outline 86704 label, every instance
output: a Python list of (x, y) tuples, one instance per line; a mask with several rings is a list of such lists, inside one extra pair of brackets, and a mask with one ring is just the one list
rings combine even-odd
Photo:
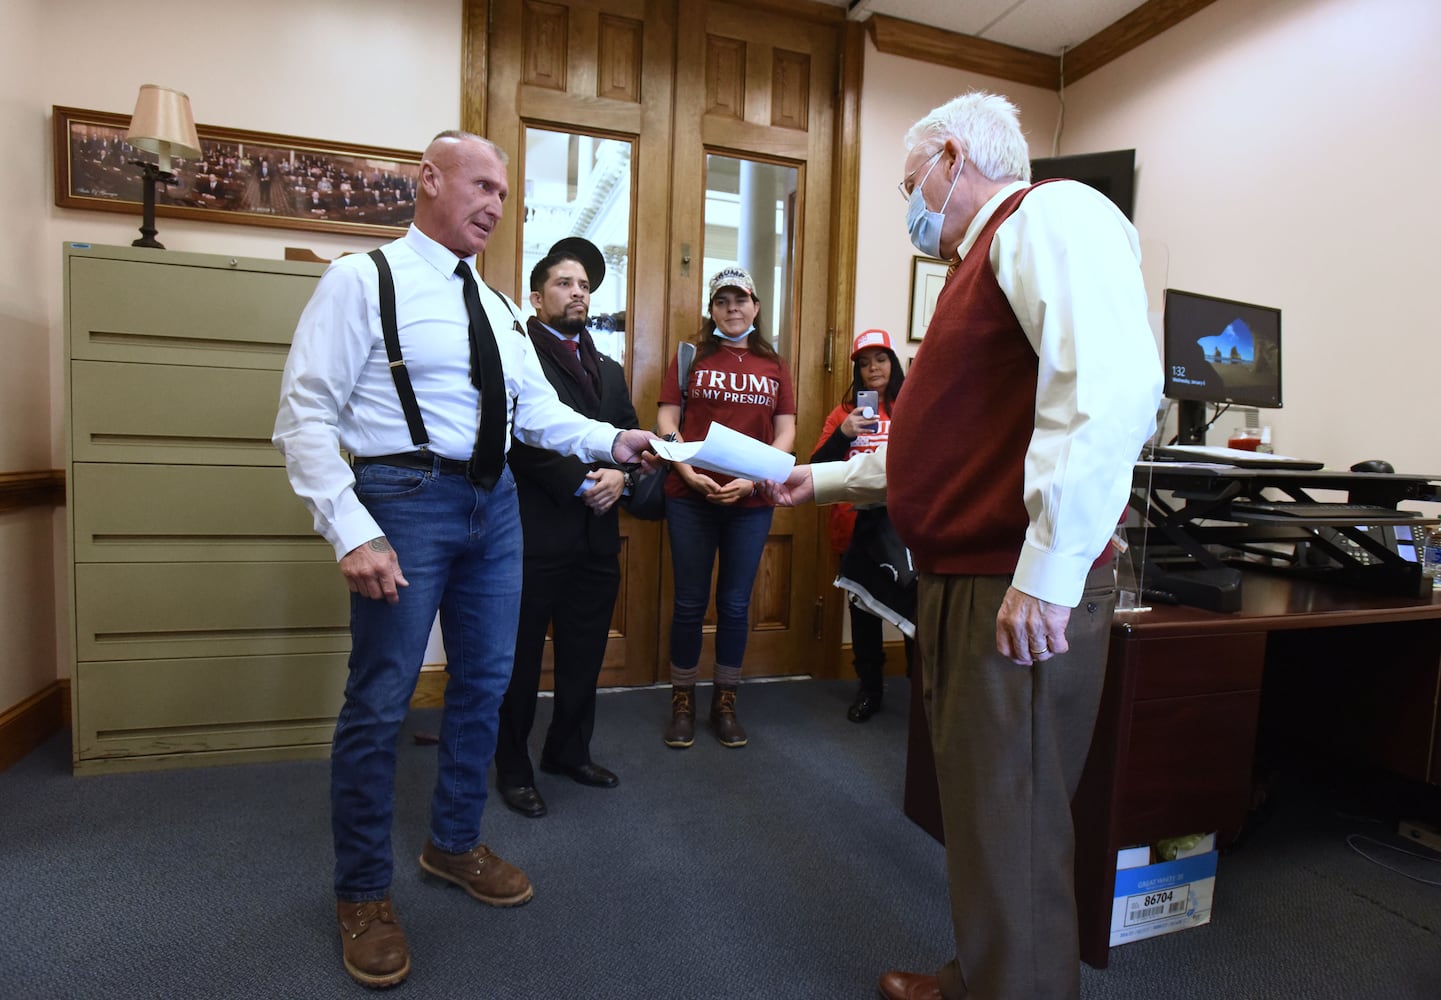
[(1126, 901), (1124, 923), (1127, 927), (1175, 916), (1186, 912), (1190, 895), (1190, 883), (1178, 885), (1150, 892), (1127, 896)]

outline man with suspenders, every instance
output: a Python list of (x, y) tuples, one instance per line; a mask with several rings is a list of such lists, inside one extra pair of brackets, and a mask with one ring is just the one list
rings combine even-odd
[(635, 463), (649, 444), (650, 434), (587, 419), (558, 401), (508, 300), (478, 281), (474, 263), (501, 216), (508, 185), (505, 153), (483, 137), (446, 131), (430, 142), (420, 167), (414, 225), (375, 255), (341, 257), (324, 273), (298, 324), (283, 378), (274, 442), (284, 455), (291, 486), (314, 515), (316, 529), (332, 544), (352, 596), (349, 676), (332, 748), (331, 801), (337, 907), (345, 968), (362, 985), (387, 988), (410, 973), (409, 952), (389, 895), (393, 867), (390, 837), (397, 738), (415, 686), (432, 624), (439, 611), (449, 674), (422, 869), (493, 906), (514, 906), (532, 898), (529, 878), (479, 841), (488, 770), (495, 748), (499, 707), (510, 677), (521, 590), (522, 543), (515, 482), (504, 461), (509, 438), (595, 462)]

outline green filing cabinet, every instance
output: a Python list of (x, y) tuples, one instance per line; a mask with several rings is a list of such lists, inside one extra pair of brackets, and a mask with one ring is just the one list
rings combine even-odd
[(289, 339), (324, 265), (71, 243), (64, 246), (71, 616), (73, 755), (76, 773), (96, 773), (326, 755), (342, 697), (348, 650), (348, 595), (328, 545), (314, 533), (309, 515), (290, 491), (279, 454), (269, 442)]

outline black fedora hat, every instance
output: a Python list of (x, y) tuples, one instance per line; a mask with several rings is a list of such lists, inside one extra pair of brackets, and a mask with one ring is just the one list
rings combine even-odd
[(549, 253), (554, 254), (564, 252), (572, 255), (579, 259), (586, 273), (592, 294), (598, 289), (605, 277), (606, 269), (603, 254), (594, 244), (582, 237), (573, 236), (561, 239), (551, 246)]

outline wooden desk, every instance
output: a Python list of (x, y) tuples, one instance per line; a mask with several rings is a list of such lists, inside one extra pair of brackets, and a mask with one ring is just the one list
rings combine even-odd
[[(1117, 849), (1183, 834), (1217, 831), (1223, 845), (1240, 833), (1250, 806), (1254, 755), (1264, 673), (1315, 678), (1316, 696), (1295, 711), (1309, 729), (1324, 732), (1329, 743), (1411, 779), (1441, 785), (1441, 753), (1436, 738), (1438, 686), (1441, 682), (1441, 602), (1334, 589), (1278, 575), (1247, 574), (1242, 610), (1226, 615), (1179, 606), (1115, 615), (1103, 698), (1091, 749), (1073, 807), (1076, 831), (1076, 883), (1082, 959), (1095, 968), (1106, 966)], [(917, 693), (913, 705), (905, 804), (906, 814), (940, 839), (939, 805), (936, 797), (928, 734)]]

